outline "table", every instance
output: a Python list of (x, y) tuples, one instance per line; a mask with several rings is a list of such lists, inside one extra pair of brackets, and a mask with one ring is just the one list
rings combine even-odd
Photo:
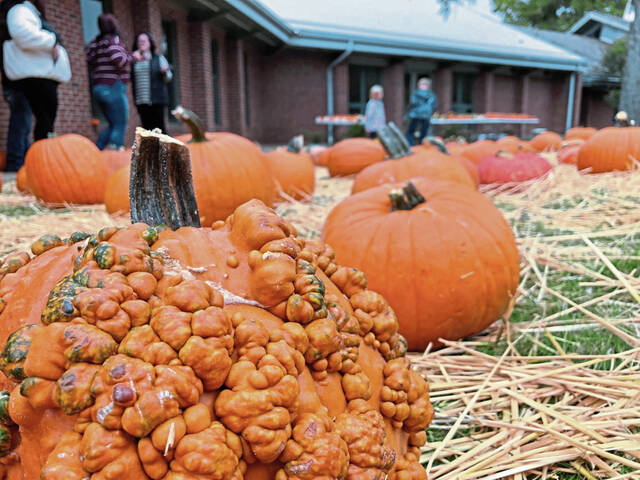
[(513, 118), (488, 117), (478, 116), (470, 118), (432, 118), (430, 123), (433, 125), (451, 125), (474, 124), (523, 124), (521, 125), (530, 124), (535, 125), (539, 123), (539, 118), (523, 118), (519, 119)]

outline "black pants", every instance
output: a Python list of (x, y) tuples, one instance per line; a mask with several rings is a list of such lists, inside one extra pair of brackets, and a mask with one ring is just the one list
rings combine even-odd
[(53, 80), (38, 78), (26, 78), (16, 82), (17, 87), (23, 92), (29, 103), (31, 109), (35, 117), (34, 139), (35, 141), (47, 138), (49, 133), (54, 133), (54, 125), (57, 113), (58, 103), (58, 94), (57, 92), (59, 83)]
[(166, 133), (165, 118), (165, 105), (136, 105), (141, 121), (143, 128), (150, 130), (157, 128), (161, 129), (162, 132)]

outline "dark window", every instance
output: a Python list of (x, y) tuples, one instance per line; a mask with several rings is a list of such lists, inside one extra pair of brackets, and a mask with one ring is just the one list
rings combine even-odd
[(219, 85), (220, 82), (219, 77), (219, 53), (217, 40), (212, 39), (211, 44), (212, 80), (213, 85), (214, 117), (214, 121), (216, 125), (221, 125), (222, 122), (221, 117), (221, 101)]
[[(169, 107), (172, 109), (179, 105), (180, 100), (179, 93), (179, 67), (178, 62), (176, 25), (175, 21), (169, 20), (162, 20), (162, 41), (160, 46), (161, 52), (166, 58), (169, 64), (173, 74), (173, 80), (168, 84), (169, 102)], [(171, 122), (178, 122), (172, 115), (168, 115)]]
[(246, 52), (244, 52), (243, 59), (244, 88), (245, 110), (245, 122), (247, 126), (250, 125), (250, 112), (249, 89), (249, 73), (248, 56)]
[(369, 90), (373, 85), (382, 84), (382, 68), (373, 66), (349, 65), (349, 113), (364, 113), (365, 107), (368, 100)]
[(453, 78), (452, 107), (452, 111), (458, 113), (470, 113), (474, 111), (474, 89), (476, 76), (475, 74), (461, 73), (454, 73)]

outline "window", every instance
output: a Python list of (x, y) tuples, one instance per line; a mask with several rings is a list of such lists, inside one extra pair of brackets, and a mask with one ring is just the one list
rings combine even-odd
[(476, 76), (475, 74), (461, 73), (454, 73), (453, 78), (452, 107), (452, 111), (458, 113), (470, 113), (474, 111), (474, 91)]
[(380, 67), (357, 65), (349, 65), (349, 113), (364, 114), (366, 104), (369, 96), (369, 89), (374, 85), (382, 83), (382, 68)]
[[(176, 25), (175, 21), (169, 20), (162, 20), (162, 33), (161, 52), (166, 58), (169, 64), (173, 74), (173, 80), (168, 84), (169, 102), (169, 107), (172, 109), (179, 105), (180, 100), (179, 93), (179, 82), (177, 54)], [(172, 123), (179, 122), (171, 114), (169, 118)]]
[(222, 122), (221, 117), (221, 108), (220, 101), (221, 103), (219, 84), (220, 83), (219, 76), (219, 53), (217, 40), (212, 39), (211, 44), (211, 52), (213, 93), (214, 121), (216, 125), (221, 125)]
[(244, 87), (244, 93), (245, 103), (244, 108), (245, 112), (245, 122), (248, 127), (250, 124), (250, 112), (249, 89), (249, 85), (248, 56), (246, 52), (244, 52), (243, 57), (243, 65)]

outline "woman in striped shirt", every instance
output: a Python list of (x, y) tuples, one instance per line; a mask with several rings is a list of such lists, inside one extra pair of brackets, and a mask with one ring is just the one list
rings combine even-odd
[(124, 147), (124, 139), (128, 118), (128, 102), (126, 92), (132, 58), (119, 36), (118, 27), (115, 17), (110, 14), (103, 14), (98, 17), (99, 34), (88, 46), (87, 59), (92, 76), (92, 94), (102, 109), (108, 122), (108, 126), (100, 133), (96, 143), (99, 149), (118, 149)]
[(137, 35), (133, 48), (133, 55), (134, 63), (132, 71), (132, 80), (135, 101), (142, 125), (146, 129), (160, 128), (166, 134), (165, 117), (165, 110), (168, 103), (168, 92), (167, 85), (172, 79), (172, 73), (165, 57), (157, 53), (156, 45), (149, 33), (144, 32)]

